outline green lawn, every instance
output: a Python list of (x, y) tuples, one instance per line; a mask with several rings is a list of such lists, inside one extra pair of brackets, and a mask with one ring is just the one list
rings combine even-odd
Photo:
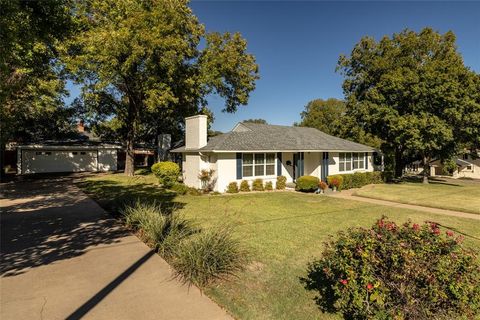
[(163, 201), (166, 207), (176, 206), (202, 226), (208, 226), (227, 223), (235, 224), (237, 235), (244, 240), (253, 256), (253, 262), (238, 278), (207, 288), (205, 292), (237, 318), (244, 319), (340, 319), (338, 315), (320, 314), (313, 300), (313, 295), (305, 290), (299, 280), (306, 272), (306, 264), (322, 253), (322, 242), (339, 231), (354, 226), (371, 226), (383, 213), (400, 223), (410, 219), (417, 222), (432, 220), (465, 234), (467, 245), (474, 247), (480, 246), (480, 221), (430, 214), (409, 210), (380, 206), (317, 195), (291, 192), (279, 192), (208, 196), (176, 196), (172, 194), (166, 194), (155, 185), (155, 179), (150, 176), (142, 176), (130, 178), (118, 174), (97, 176), (81, 183), (82, 188), (91, 193), (106, 207), (115, 210), (115, 200), (140, 198)]
[(419, 205), (444, 209), (448, 209), (472, 213), (480, 214), (480, 182), (477, 181), (467, 180), (441, 179), (443, 180), (432, 181), (428, 184), (405, 182), (406, 183), (390, 184), (370, 185), (362, 188), (355, 192), (354, 195), (371, 198), (393, 201), (403, 203)]

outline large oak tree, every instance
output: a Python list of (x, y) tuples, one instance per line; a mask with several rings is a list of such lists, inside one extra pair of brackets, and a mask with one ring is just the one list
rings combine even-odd
[(224, 112), (235, 112), (238, 106), (246, 104), (250, 93), (255, 87), (258, 70), (254, 57), (246, 52), (246, 41), (238, 34), (207, 33), (204, 27), (194, 15), (185, 0), (92, 0), (78, 3), (75, 14), (83, 30), (65, 46), (65, 60), (76, 81), (83, 85), (82, 99), (91, 116), (106, 119), (115, 118), (118, 125), (124, 128), (126, 135), (127, 156), (125, 174), (134, 175), (134, 147), (140, 126), (146, 123), (158, 124), (180, 122), (184, 116), (198, 114), (207, 103), (207, 95), (217, 94), (225, 100)]
[(363, 37), (354, 47), (350, 56), (341, 56), (338, 63), (338, 68), (345, 77), (343, 87), (347, 104), (347, 113), (366, 131), (384, 140), (383, 150), (389, 150), (395, 154), (395, 168), (396, 176), (400, 176), (407, 157), (417, 157), (423, 160), (425, 176), (424, 181), (428, 183), (429, 163), (433, 158), (448, 158), (457, 152), (460, 144), (467, 141), (479, 141), (480, 119), (480, 106), (478, 96), (479, 76), (466, 67), (456, 46), (454, 32), (448, 32), (442, 35), (426, 27), (419, 33), (409, 30), (405, 30), (390, 37), (386, 36), (379, 41), (369, 37)]

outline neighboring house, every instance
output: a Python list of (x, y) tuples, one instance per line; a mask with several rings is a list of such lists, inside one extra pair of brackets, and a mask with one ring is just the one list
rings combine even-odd
[[(480, 153), (476, 157), (472, 157), (472, 154), (464, 153), (455, 159), (455, 161), (457, 168), (452, 175), (453, 178), (469, 178), (480, 179)], [(443, 165), (440, 160), (435, 160), (430, 163), (431, 169), (431, 176), (436, 176), (445, 175), (443, 168)]]
[(123, 148), (117, 145), (91, 142), (70, 142), (45, 142), (41, 144), (35, 144), (19, 145), (17, 148), (17, 174), (45, 173), (62, 172), (82, 172), (87, 171), (91, 172), (104, 171), (112, 171), (117, 170), (117, 151)]
[[(81, 121), (77, 124), (78, 138), (72, 140), (62, 141), (46, 141), (24, 144), (10, 144), (9, 151), (9, 167), (13, 167), (16, 161), (16, 174), (23, 174), (65, 172), (97, 172), (114, 171), (123, 169), (125, 165), (125, 148), (119, 143), (107, 143), (102, 141), (85, 127)], [(144, 145), (135, 146), (135, 164), (137, 167), (146, 166), (153, 164), (155, 152), (155, 148)]]
[(229, 132), (213, 137), (207, 142), (207, 118), (204, 114), (186, 118), (185, 146), (170, 151), (182, 154), (182, 168), (184, 183), (189, 186), (197, 188), (202, 187), (198, 175), (202, 169), (210, 169), (215, 171), (214, 178), (214, 190), (224, 192), (229, 183), (244, 180), (252, 181), (258, 178), (275, 183), (277, 176), (283, 175), (287, 177), (288, 182), (295, 181), (299, 176), (310, 175), (318, 177), (324, 181), (328, 175), (359, 172), (374, 171), (373, 158), (375, 152), (373, 148), (329, 135), (313, 128), (270, 125), (251, 123), (239, 123)]

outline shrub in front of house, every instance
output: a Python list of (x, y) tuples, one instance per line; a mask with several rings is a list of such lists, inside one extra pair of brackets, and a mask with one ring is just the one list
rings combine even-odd
[(249, 192), (250, 190), (250, 186), (247, 180), (242, 180), (240, 184), (240, 191), (243, 192)]
[(267, 181), (265, 184), (265, 190), (268, 191), (272, 191), (273, 189), (273, 185), (272, 181)]
[(237, 193), (239, 192), (238, 183), (236, 182), (232, 182), (228, 184), (226, 191), (228, 193)]
[(173, 185), (170, 189), (171, 190), (177, 193), (177, 194), (184, 195), (189, 191), (189, 187), (182, 183), (178, 183), (178, 182), (174, 184)]
[(306, 192), (313, 192), (317, 190), (318, 188), (319, 183), (319, 179), (318, 177), (310, 176), (302, 176), (297, 179), (296, 184), (296, 189), (297, 191)]
[(159, 162), (152, 165), (151, 170), (159, 180), (160, 183), (163, 187), (168, 188), (172, 187), (178, 180), (180, 174), (180, 170), (179, 165), (175, 163), (170, 161), (166, 161), (164, 162)]
[(248, 261), (248, 255), (242, 244), (233, 234), (233, 229), (226, 227), (216, 227), (196, 234), (184, 241), (178, 246), (178, 250), (172, 262), (176, 276), (186, 282), (192, 283), (202, 287), (214, 281), (228, 278), (243, 270)]
[(339, 174), (326, 177), (329, 184), (332, 187), (331, 179), (337, 178), (341, 180), (340, 184), (338, 188), (340, 190), (345, 190), (353, 188), (359, 188), (366, 185), (371, 184), (378, 184), (383, 182), (382, 172), (377, 171), (373, 172), (356, 172), (352, 174)]
[(384, 217), (370, 228), (352, 228), (339, 233), (335, 239), (326, 242), (321, 258), (308, 265), (307, 277), (302, 279), (306, 289), (315, 291), (317, 295), (315, 299), (322, 312), (340, 312), (347, 319), (472, 319), (480, 313), (480, 265), (475, 251), (462, 244), (463, 237), (450, 230), (445, 230), (435, 223), (427, 222), (422, 225), (409, 223), (398, 225)]
[(252, 191), (264, 191), (263, 179), (255, 179), (252, 183)]
[(286, 184), (287, 178), (284, 176), (278, 176), (277, 178), (276, 185), (276, 189), (279, 190), (284, 190), (286, 188)]
[(340, 190), (342, 189), (343, 177), (342, 175), (333, 175), (327, 177), (327, 182), (329, 186), (333, 188), (334, 187)]
[(202, 169), (198, 175), (199, 180), (201, 181), (202, 189), (204, 193), (208, 193), (212, 191), (216, 182), (216, 180), (214, 177), (215, 170), (211, 169)]

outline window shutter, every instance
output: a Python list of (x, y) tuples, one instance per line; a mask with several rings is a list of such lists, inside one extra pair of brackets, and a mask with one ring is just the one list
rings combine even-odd
[(277, 176), (281, 176), (282, 174), (282, 154), (283, 153), (279, 152), (277, 154)]
[(365, 153), (365, 169), (368, 169), (368, 153)]
[(329, 173), (329, 153), (327, 152), (325, 152), (325, 177), (328, 177)]
[(242, 179), (242, 153), (236, 153), (236, 178), (239, 179), (237, 180)]

